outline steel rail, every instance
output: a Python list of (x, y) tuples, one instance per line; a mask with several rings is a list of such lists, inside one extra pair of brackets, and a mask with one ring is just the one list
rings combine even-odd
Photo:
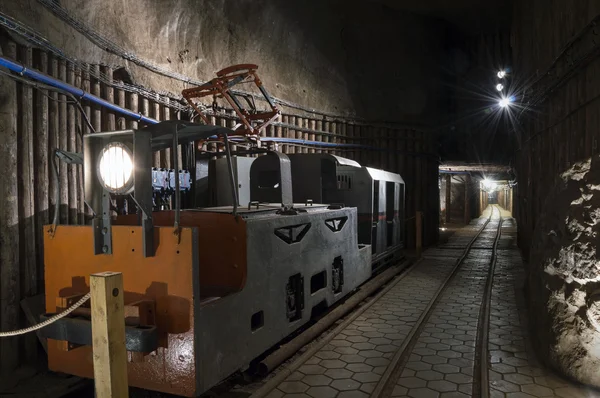
[(476, 341), (478, 349), (476, 352), (475, 363), (474, 367), (476, 370), (473, 386), (473, 397), (487, 398), (490, 396), (489, 385), (489, 360), (488, 356), (489, 338), (489, 330), (490, 322), (492, 290), (496, 264), (497, 262), (497, 249), (501, 234), (503, 220), (499, 209), (497, 210), (500, 214), (498, 227), (492, 250), (492, 256), (489, 269), (483, 298), (479, 316), (479, 324)]
[(468, 244), (464, 250), (461, 256), (457, 261), (449, 274), (439, 287), (432, 297), (421, 315), (408, 334), (403, 343), (399, 348), (372, 393), (371, 398), (391, 397), (396, 381), (403, 370), (408, 358), (411, 354), (426, 324), (436, 307), (439, 300), (451, 281), (453, 280), (464, 261), (467, 257), (471, 250), (473, 245), (492, 219), (495, 207), (493, 207), (489, 217)]

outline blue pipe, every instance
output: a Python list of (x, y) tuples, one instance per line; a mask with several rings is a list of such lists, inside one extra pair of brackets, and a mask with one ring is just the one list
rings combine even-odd
[(40, 72), (28, 68), (5, 57), (0, 56), (0, 66), (4, 67), (21, 75), (61, 89), (70, 93), (80, 99), (84, 99), (107, 108), (131, 118), (139, 122), (150, 124), (158, 124), (157, 120), (146, 117), (142, 115), (120, 107), (109, 102), (103, 99), (86, 92), (81, 89), (60, 81)]
[[(81, 100), (86, 100), (104, 107), (145, 124), (156, 124), (160, 122), (142, 115), (116, 105), (76, 87), (63, 82), (40, 72), (28, 68), (3, 56), (0, 56), (0, 66), (8, 69), (21, 75), (41, 82), (48, 85), (56, 87), (72, 94)], [(289, 138), (267, 137), (261, 137), (261, 141), (270, 142), (275, 142), (285, 144), (293, 144), (312, 145), (320, 147), (362, 149), (380, 151), (396, 151), (392, 149), (382, 148), (356, 144), (345, 144), (305, 140)], [(232, 137), (232, 141), (236, 141), (235, 137)]]
[(466, 174), (471, 174), (471, 172), (467, 172), (465, 171), (459, 172), (444, 170), (439, 170), (439, 173), (442, 174), (455, 174), (459, 175)]

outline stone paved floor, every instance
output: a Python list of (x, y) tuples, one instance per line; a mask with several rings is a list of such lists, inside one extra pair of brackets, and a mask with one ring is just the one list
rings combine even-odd
[(487, 277), (487, 272), (491, 258), (491, 250), (498, 225), (498, 212), (495, 212), (496, 220), (491, 221), (474, 244), (472, 249), (457, 273), (441, 296), (431, 316), (427, 322), (397, 383), (393, 396), (407, 396), (417, 398), (440, 397), (470, 397), (473, 389), (473, 378), (478, 319)]
[[(423, 261), (353, 322), (269, 394), (269, 398), (366, 398), (372, 392), (394, 356), (435, 292), (449, 273), (464, 248), (485, 221), (481, 218), (456, 233), (445, 245), (425, 251)], [(402, 372), (392, 393), (393, 397), (427, 398), (431, 397), (448, 398), (472, 397), (473, 378), (478, 318), (498, 220), (492, 220), (476, 243), (460, 269), (444, 291), (406, 360), (401, 362)], [(518, 304), (521, 291), (517, 286), (523, 278), (523, 266), (519, 252), (515, 245), (516, 227), (513, 219), (507, 219), (503, 225), (492, 294), (491, 326), (489, 335), (490, 391), (492, 398), (573, 397), (600, 397), (598, 392), (582, 389), (544, 369), (536, 360), (528, 345), (526, 314)], [(510, 217), (504, 212), (503, 217)]]
[(516, 235), (516, 223), (511, 219), (504, 222), (502, 230), (502, 241), (513, 242), (512, 246), (499, 245), (498, 258), (492, 292), (492, 309), (490, 322), (489, 347), (489, 359), (490, 397), (495, 398), (521, 398), (544, 397), (578, 398), (600, 397), (600, 392), (579, 387), (548, 370), (537, 360), (530, 346), (526, 311), (523, 307), (523, 299), (519, 300), (524, 279), (524, 270), (520, 253), (514, 246)]

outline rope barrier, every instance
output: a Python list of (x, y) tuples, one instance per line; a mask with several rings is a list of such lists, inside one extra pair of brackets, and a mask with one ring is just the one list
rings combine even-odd
[(83, 304), (90, 299), (91, 295), (90, 293), (85, 294), (80, 300), (64, 311), (53, 316), (45, 321), (30, 327), (23, 329), (12, 331), (4, 332), (0, 332), (0, 338), (5, 337), (11, 337), (26, 334), (40, 329), (51, 324), (68, 315)]

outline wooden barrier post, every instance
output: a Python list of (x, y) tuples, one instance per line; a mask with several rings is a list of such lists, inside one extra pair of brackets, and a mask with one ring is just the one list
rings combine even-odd
[(123, 282), (121, 273), (111, 272), (92, 274), (90, 279), (92, 331), (93, 341), (93, 360), (96, 398), (128, 398), (127, 363), (127, 355), (125, 343), (125, 328)]
[(423, 212), (421, 211), (417, 211), (416, 214), (416, 245), (417, 255), (420, 257), (422, 250), (422, 239), (423, 233), (422, 229), (423, 223)]

